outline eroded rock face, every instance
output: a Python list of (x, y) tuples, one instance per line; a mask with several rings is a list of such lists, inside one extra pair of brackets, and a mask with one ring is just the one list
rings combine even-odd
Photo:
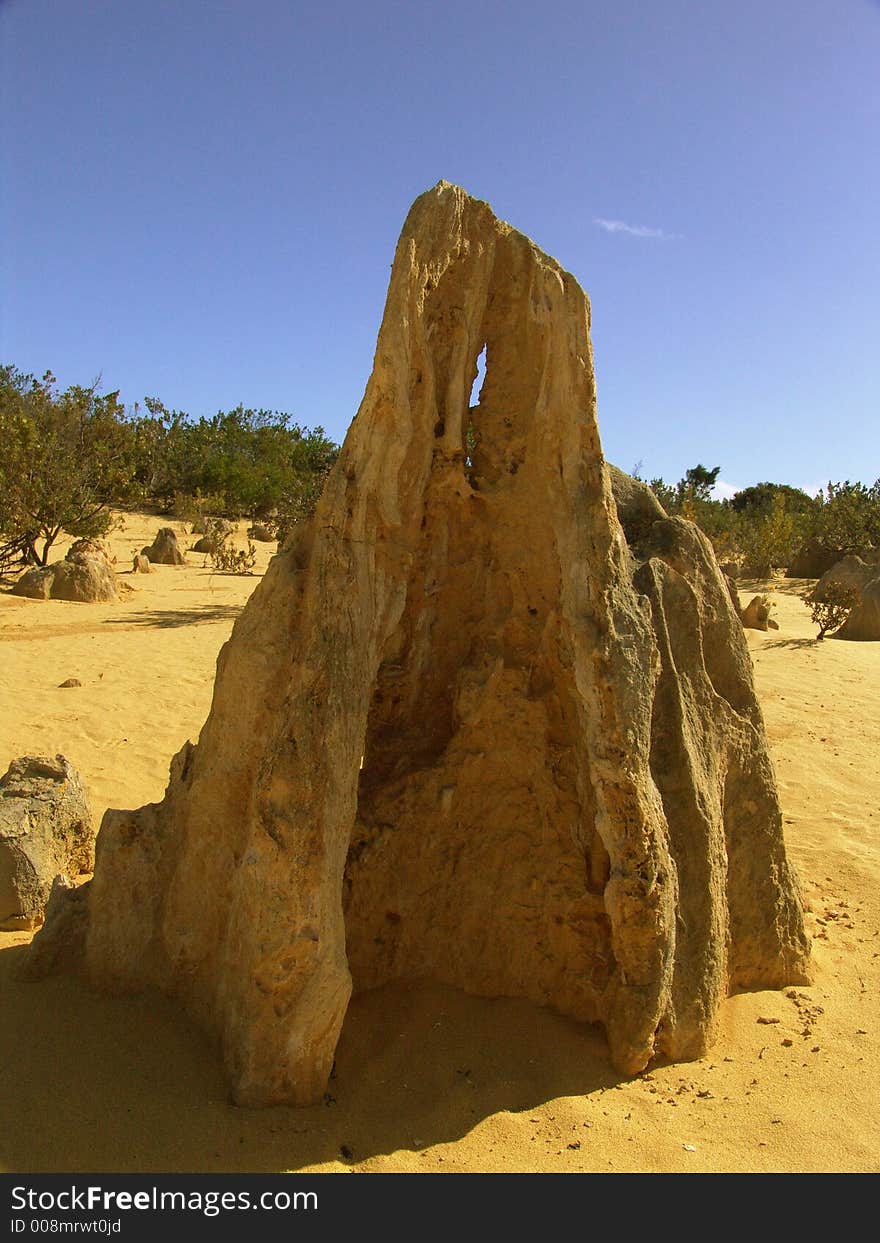
[(763, 631), (771, 629), (778, 629), (778, 623), (771, 617), (770, 608), (765, 596), (757, 595), (750, 600), (747, 606), (739, 611), (743, 627)]
[(877, 564), (867, 563), (858, 555), (851, 554), (838, 561), (819, 579), (813, 592), (814, 598), (820, 601), (826, 599), (827, 589), (834, 586), (848, 587), (854, 594), (857, 601), (861, 600), (865, 587), (880, 575)]
[(787, 578), (820, 578), (847, 556), (857, 555), (863, 562), (876, 563), (880, 562), (880, 549), (864, 547), (853, 550), (848, 554), (846, 550), (829, 546), (819, 539), (813, 537), (798, 551), (786, 573)]
[[(616, 1066), (636, 1073), (656, 1054), (685, 1059), (702, 1055), (715, 1033), (720, 1002), (731, 990), (803, 981), (808, 951), (796, 883), (786, 861), (778, 801), (742, 628), (709, 544), (692, 524), (668, 518), (649, 490), (606, 467), (598, 440), (588, 301), (572, 275), (462, 190), (442, 182), (412, 205), (398, 245), (372, 376), (314, 519), (276, 555), (221, 653), (211, 712), (198, 742), (176, 756), (164, 803), (104, 817), (89, 900), (83, 965), (94, 984), (114, 990), (154, 986), (178, 994), (221, 1042), (235, 1097), (241, 1104), (312, 1103), (323, 1094), (351, 990), (427, 975), (475, 993), (524, 997), (605, 1027)], [(475, 409), (468, 402), (484, 345), (487, 374)]]
[(71, 546), (66, 555), (65, 560), (69, 562), (81, 564), (90, 561), (103, 561), (108, 567), (112, 567), (116, 560), (107, 544), (101, 540), (84, 538), (75, 541)]
[(75, 972), (82, 962), (88, 921), (88, 900), (89, 882), (77, 886), (66, 874), (57, 874), (53, 880), (45, 907), (45, 919), (39, 940), (33, 942), (27, 955), (17, 967), (16, 978), (26, 981), (42, 979), (48, 975)]
[(860, 599), (843, 624), (832, 637), (838, 639), (861, 641), (880, 641), (880, 576), (874, 578), (863, 587)]
[(176, 533), (173, 528), (167, 527), (158, 530), (152, 545), (146, 546), (140, 551), (154, 564), (177, 565), (185, 564), (185, 557), (179, 547)]
[(108, 559), (102, 555), (93, 556), (80, 549), (71, 556), (72, 548), (65, 559), (47, 566), (30, 569), (17, 580), (13, 588), (13, 594), (35, 599), (53, 599), (84, 603), (107, 602), (115, 601), (119, 598), (116, 574)]
[(94, 860), (94, 829), (85, 793), (78, 775), (63, 755), (53, 757), (25, 756), (14, 761), (0, 780), (0, 928), (32, 928), (42, 922), (53, 882), (58, 874), (73, 877), (91, 870)]

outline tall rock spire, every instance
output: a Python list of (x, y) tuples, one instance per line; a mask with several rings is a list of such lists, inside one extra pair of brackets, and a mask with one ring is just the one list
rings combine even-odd
[[(94, 984), (111, 989), (157, 987), (177, 995), (220, 1040), (236, 1100), (246, 1105), (321, 1099), (351, 992), (398, 978), (432, 977), (477, 994), (525, 997), (606, 1029), (612, 1058), (622, 1072), (639, 1072), (654, 1055), (696, 1058), (713, 1038), (720, 1004), (732, 989), (803, 981), (808, 951), (796, 882), (786, 863), (778, 801), (744, 638), (710, 545), (692, 524), (667, 517), (649, 491), (606, 465), (599, 444), (587, 298), (571, 274), (459, 187), (441, 181), (411, 207), (398, 244), (371, 378), (314, 517), (273, 560), (220, 655), (212, 708), (198, 742), (177, 756), (163, 803), (105, 816), (89, 898), (83, 966)], [(477, 406), (468, 403), (483, 350), (487, 370)]]

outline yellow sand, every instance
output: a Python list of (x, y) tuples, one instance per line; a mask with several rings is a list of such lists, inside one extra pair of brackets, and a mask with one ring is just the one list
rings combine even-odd
[[(880, 929), (880, 643), (818, 642), (795, 583), (772, 582), (778, 632), (747, 632), (782, 798), (788, 848), (802, 881), (815, 943), (812, 987), (742, 995), (725, 1003), (722, 1037), (710, 1056), (696, 1063), (659, 1066), (631, 1081), (621, 1081), (607, 1065), (602, 1034), (521, 1002), (471, 998), (429, 983), (389, 987), (352, 1002), (326, 1102), (310, 1109), (242, 1110), (229, 1105), (218, 1055), (171, 1003), (158, 997), (98, 997), (72, 978), (19, 985), (9, 975), (30, 934), (0, 933), (0, 1169), (8, 1171), (574, 1171), (877, 1171), (880, 1167), (877, 996)], [(64, 753), (84, 777), (97, 819), (108, 806), (131, 807), (162, 798), (170, 757), (199, 731), (210, 704), (216, 656), (258, 578), (223, 577), (191, 553), (187, 567), (159, 567), (151, 577), (123, 575), (137, 589), (116, 606), (37, 602), (0, 595), (0, 771), (23, 753)], [(111, 540), (122, 571), (165, 519), (130, 514)], [(275, 545), (258, 545), (258, 570), (264, 570)], [(82, 687), (58, 688), (70, 676)]]

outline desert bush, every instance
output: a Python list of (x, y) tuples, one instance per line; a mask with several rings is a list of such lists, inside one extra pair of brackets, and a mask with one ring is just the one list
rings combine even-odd
[(745, 572), (758, 577), (767, 577), (773, 568), (787, 567), (803, 541), (805, 529), (804, 515), (789, 508), (785, 494), (780, 491), (770, 495), (767, 506), (741, 509), (736, 515), (735, 540), (742, 557)]
[(221, 573), (240, 575), (252, 575), (256, 564), (256, 546), (249, 540), (246, 550), (236, 550), (225, 543), (221, 545), (210, 555), (214, 569)]
[(225, 507), (225, 499), (221, 493), (203, 495), (198, 489), (195, 494), (174, 492), (171, 509), (174, 516), (184, 523), (189, 525), (191, 533), (206, 534), (210, 515), (223, 514)]
[(256, 548), (253, 542), (248, 539), (247, 550), (236, 550), (229, 542), (232, 530), (229, 524), (221, 519), (208, 519), (204, 538), (212, 544), (212, 550), (209, 554), (214, 569), (221, 573), (240, 575), (251, 575), (256, 565)]
[(234, 525), (222, 518), (208, 518), (194, 527), (193, 534), (201, 535), (192, 549), (196, 552), (210, 554), (225, 546), (228, 539), (234, 532)]
[(851, 553), (858, 553), (869, 547), (880, 545), (880, 478), (869, 487), (847, 480), (842, 483), (828, 483), (825, 489), (818, 497), (809, 534), (821, 540), (826, 546), (840, 551), (841, 556)]
[(793, 513), (810, 514), (815, 511), (818, 501), (800, 489), (788, 485), (769, 482), (762, 482), (737, 491), (730, 500), (731, 508), (738, 514), (756, 513), (761, 514), (769, 514), (775, 499), (780, 498), (786, 511)]
[(852, 588), (838, 582), (831, 582), (824, 588), (822, 600), (816, 599), (815, 586), (801, 596), (810, 609), (812, 623), (818, 627), (817, 639), (823, 639), (826, 633), (834, 632), (842, 626), (852, 609), (858, 602), (858, 596)]
[(0, 533), (6, 542), (23, 542), (28, 561), (45, 566), (50, 548), (62, 532), (81, 538), (100, 538), (112, 525), (110, 505), (128, 497), (133, 474), (132, 438), (124, 420), (118, 392), (99, 396), (97, 380), (91, 387), (72, 386), (58, 393), (55, 379), (49, 371), (39, 380), (10, 366), (0, 366), (0, 513)]
[(711, 540), (719, 557), (733, 557), (743, 562), (745, 570), (757, 577), (766, 577), (773, 568), (789, 567), (800, 549), (811, 540), (837, 552), (839, 557), (880, 546), (880, 480), (869, 486), (857, 482), (830, 483), (815, 498), (790, 485), (762, 482), (739, 491), (729, 500), (713, 500), (711, 493), (719, 472), (718, 466), (710, 469), (698, 464), (673, 486), (658, 478), (652, 479), (649, 485), (668, 514), (682, 516), (696, 523)]

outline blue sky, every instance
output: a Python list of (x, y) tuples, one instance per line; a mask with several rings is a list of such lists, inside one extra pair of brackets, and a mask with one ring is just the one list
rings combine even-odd
[(148, 395), (197, 416), (243, 404), (285, 411), (341, 440), (358, 407), (369, 372), (397, 236), (411, 200), (442, 177), (465, 186), (572, 271), (591, 297), (602, 441), (609, 460), (673, 482), (700, 461), (734, 488), (767, 479), (813, 489), (829, 479), (873, 481), (880, 473), (880, 4), (867, 0), (542, 0), (344, 3), (332, 0), (0, 0), (0, 359), (37, 374), (51, 368), (61, 384), (101, 382), (130, 405)]

